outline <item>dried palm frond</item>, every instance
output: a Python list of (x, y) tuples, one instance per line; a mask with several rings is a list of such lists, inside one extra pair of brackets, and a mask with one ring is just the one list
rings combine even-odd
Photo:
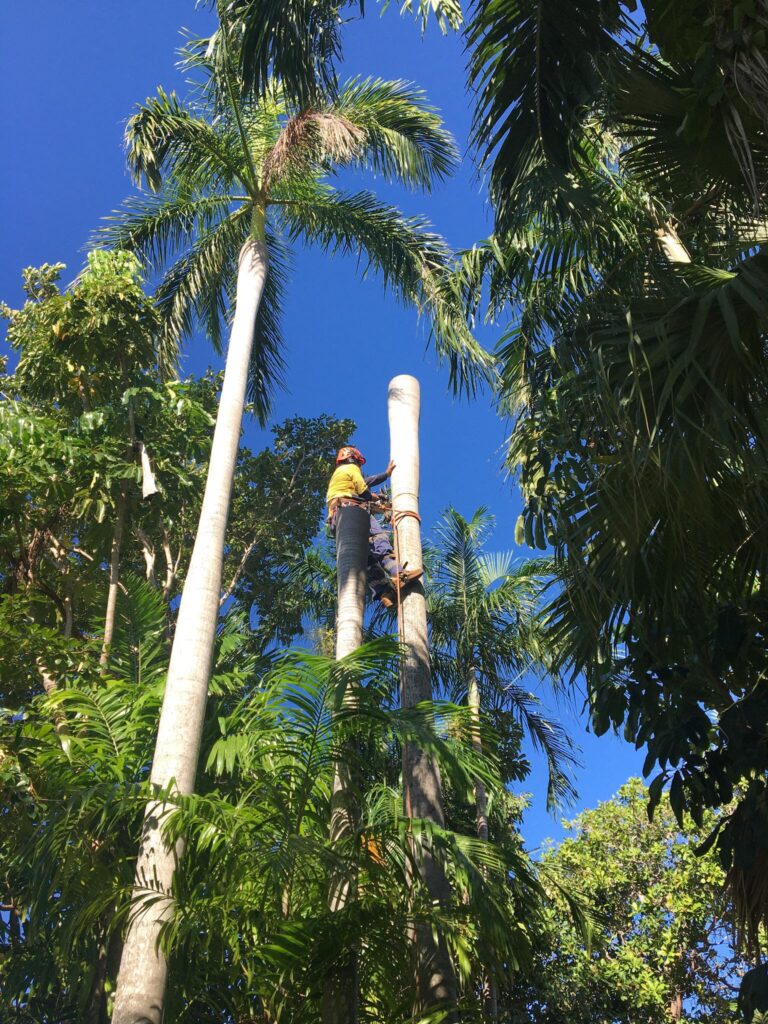
[(366, 136), (365, 131), (337, 112), (310, 110), (301, 112), (286, 123), (277, 140), (265, 159), (263, 169), (263, 186), (266, 190), (276, 179), (303, 175), (315, 167), (329, 161), (336, 163), (347, 163), (358, 157)]
[(734, 864), (727, 873), (725, 884), (732, 901), (735, 944), (751, 953), (759, 953), (762, 943), (768, 933), (768, 850), (756, 849), (751, 864), (747, 867), (741, 867)]

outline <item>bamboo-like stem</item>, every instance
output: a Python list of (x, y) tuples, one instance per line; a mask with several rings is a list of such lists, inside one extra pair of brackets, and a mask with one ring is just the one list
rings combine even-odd
[[(409, 568), (422, 567), (422, 544), (419, 518), (419, 440), (420, 392), (418, 380), (403, 374), (389, 383), (388, 406), (391, 445), (390, 458), (396, 464), (391, 479), (393, 513), (397, 523), (400, 559)], [(419, 581), (405, 590), (401, 602), (402, 636), (405, 647), (401, 700), (405, 708), (432, 700), (432, 691), (424, 585)], [(418, 1011), (425, 1012), (441, 1007), (449, 1009), (447, 1020), (453, 1020), (457, 997), (456, 978), (444, 938), (428, 927), (422, 926), (415, 929)], [(439, 768), (431, 757), (411, 742), (403, 750), (403, 775), (405, 814), (443, 827), (444, 811)], [(440, 904), (450, 899), (450, 888), (441, 864), (435, 858), (427, 840), (422, 836), (420, 854), (422, 879), (432, 899)]]

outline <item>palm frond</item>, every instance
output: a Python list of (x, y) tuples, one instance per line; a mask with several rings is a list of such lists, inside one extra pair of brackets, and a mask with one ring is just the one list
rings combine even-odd
[(247, 187), (242, 178), (244, 163), (242, 153), (238, 152), (238, 137), (219, 122), (215, 126), (180, 101), (176, 95), (159, 88), (156, 97), (148, 99), (128, 121), (125, 134), (128, 162), (137, 185), (145, 181), (150, 190), (158, 192), (166, 176), (180, 181), (204, 183), (207, 188), (215, 190), (228, 190), (237, 183)]
[[(463, 23), (463, 13), (460, 0), (399, 0), (400, 13), (410, 13), (421, 23), (422, 31), (426, 29), (431, 16), (434, 16), (440, 29), (444, 34), (451, 30), (458, 30)], [(381, 0), (382, 13), (390, 6), (393, 0)]]
[(484, 163), (492, 163), (491, 190), (500, 224), (512, 210), (509, 200), (520, 183), (543, 161), (566, 173), (572, 170), (577, 158), (579, 125), (601, 91), (600, 64), (615, 58), (622, 52), (615, 35), (625, 28), (623, 5), (616, 0), (606, 3), (594, 0), (577, 5), (550, 3), (545, 0), (481, 0), (475, 6), (466, 36), (471, 53), (470, 81), (479, 94), (474, 123), (474, 139)]
[(365, 137), (364, 131), (342, 113), (334, 109), (320, 110), (310, 109), (301, 111), (286, 122), (264, 161), (263, 168), (263, 188), (270, 191), (280, 179), (300, 179), (324, 164), (346, 164), (352, 162), (360, 151)]
[(441, 181), (451, 173), (458, 163), (458, 152), (452, 136), (443, 127), (442, 119), (427, 102), (423, 91), (407, 82), (355, 78), (345, 84), (331, 108), (360, 130), (362, 143), (352, 155), (360, 165), (373, 171), (388, 181), (397, 181), (410, 187), (429, 190), (436, 181)]
[(507, 681), (504, 685), (505, 697), (514, 709), (535, 747), (544, 753), (548, 767), (547, 808), (551, 810), (573, 801), (577, 795), (569, 774), (573, 766), (578, 763), (572, 742), (562, 727), (558, 724), (553, 722), (540, 711), (540, 703), (534, 695), (526, 691), (514, 681)]
[(191, 335), (196, 322), (202, 324), (218, 352), (222, 349), (223, 327), (230, 317), (232, 293), (236, 279), (236, 261), (241, 247), (247, 237), (249, 225), (247, 207), (243, 206), (228, 217), (217, 220), (208, 230), (198, 226), (197, 232), (185, 235), (187, 244), (182, 253), (168, 269), (156, 291), (155, 297), (163, 319), (164, 334), (169, 345)]
[(431, 231), (423, 219), (405, 217), (395, 208), (381, 202), (370, 192), (345, 193), (326, 186), (316, 186), (286, 198), (275, 196), (275, 208), (291, 241), (302, 239), (329, 254), (355, 254), (363, 260), (363, 276), (372, 268), (381, 273), (386, 287), (390, 287), (432, 319), (438, 351), (450, 363), (452, 380), (460, 386), (471, 388), (488, 373), (489, 357), (467, 330), (463, 314), (441, 291), (439, 276), (448, 263), (448, 251), (443, 240)]
[(147, 689), (161, 681), (167, 668), (169, 652), (166, 638), (167, 618), (167, 609), (161, 594), (145, 580), (129, 573), (124, 573), (121, 581), (124, 590), (117, 605), (114, 633), (110, 649), (109, 676)]
[(340, 28), (343, 22), (342, 13), (357, 7), (362, 14), (363, 6), (356, 0), (268, 0), (256, 3), (251, 0), (237, 0), (229, 5), (222, 19), (222, 27), (210, 42), (212, 50), (227, 45), (237, 56), (244, 89), (259, 97), (267, 93), (272, 79), (280, 81), (286, 93), (299, 109), (309, 108), (320, 98), (336, 90), (336, 64), (341, 57)]

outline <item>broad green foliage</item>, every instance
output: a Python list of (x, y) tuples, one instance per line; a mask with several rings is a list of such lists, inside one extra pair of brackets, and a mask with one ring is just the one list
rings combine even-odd
[(729, 1024), (735, 1019), (739, 981), (750, 965), (732, 950), (732, 909), (723, 891), (724, 872), (712, 852), (700, 857), (695, 848), (714, 823), (709, 815), (701, 828), (680, 828), (666, 799), (649, 825), (646, 812), (647, 790), (636, 779), (624, 785), (615, 798), (581, 814), (569, 827), (574, 834), (546, 852), (541, 863), (542, 880), (552, 893), (580, 895), (591, 922), (587, 941), (574, 930), (564, 898), (560, 895), (547, 913), (547, 925), (537, 941), (536, 965), (529, 980), (514, 987), (510, 1009), (515, 1024), (594, 1024), (597, 1020), (621, 1024), (667, 1024), (671, 1019), (684, 1023)]
[[(178, 912), (162, 938), (172, 951), (175, 982), (167, 1011), (173, 1021), (215, 1021), (243, 1019), (316, 1020), (324, 974), (352, 944), (361, 947), (363, 996), (371, 1019), (407, 1020), (411, 1001), (409, 921), (435, 919), (429, 896), (417, 886), (407, 903), (401, 898), (411, 875), (418, 876), (412, 837), (430, 825), (403, 818), (397, 784), (398, 753), (405, 738), (437, 756), (451, 791), (468, 796), (473, 778), (480, 776), (503, 807), (506, 798), (492, 763), (471, 752), (465, 710), (451, 705), (398, 710), (391, 700), (395, 648), (389, 640), (364, 647), (343, 663), (304, 653), (282, 655), (268, 672), (258, 674), (241, 619), (227, 619), (220, 634), (204, 737), (203, 766), (196, 795), (183, 800), (169, 823), (170, 835), (183, 834), (188, 848), (176, 878)], [(114, 639), (110, 676), (72, 674), (64, 687), (30, 702), (23, 713), (0, 723), (4, 827), (0, 848), (8, 890), (24, 930), (1, 926), (10, 951), (0, 964), (3, 991), (18, 1020), (83, 1018), (99, 993), (99, 963), (104, 965), (103, 989), (112, 991), (121, 924), (128, 909), (136, 838), (147, 793), (147, 773), (167, 663), (164, 601), (148, 583), (130, 578)], [(479, 948), (503, 963), (524, 963), (529, 941), (524, 927), (512, 924), (518, 907), (530, 918), (538, 909), (539, 889), (518, 841), (491, 847), (462, 834), (433, 828), (432, 845), (454, 883), (454, 900), (439, 916), (464, 975), (471, 977)], [(333, 766), (342, 751), (359, 750), (360, 826), (343, 844), (329, 842), (328, 826)], [(354, 871), (361, 896), (342, 916), (326, 908), (329, 876)], [(364, 684), (354, 716), (339, 706), (350, 677)]]
[[(181, 802), (168, 827), (186, 840), (186, 853), (175, 883), (178, 913), (163, 935), (173, 965), (170, 1019), (218, 1022), (244, 1018), (316, 1021), (324, 976), (353, 947), (361, 948), (361, 998), (371, 1019), (408, 1021), (414, 994), (409, 927), (415, 922), (441, 926), (458, 966), (464, 1002), (474, 1006), (484, 973), (530, 962), (530, 926), (540, 912), (542, 893), (516, 831), (520, 802), (505, 792), (503, 780), (527, 770), (517, 754), (518, 727), (504, 722), (505, 738), (483, 731), (488, 755), (475, 751), (466, 708), (449, 704), (400, 710), (396, 696), (397, 648), (380, 639), (342, 666), (323, 656), (274, 650), (299, 632), (316, 605), (298, 564), (313, 545), (333, 453), (354, 432), (354, 423), (295, 417), (275, 427), (273, 445), (258, 454), (244, 448), (239, 459), (222, 598), (222, 618), (205, 727), (198, 793)], [(65, 292), (57, 284), (60, 266), (27, 272), (29, 302), (19, 311), (7, 310), (18, 369), (4, 378), (0, 418), (4, 516), (2, 537), (0, 775), (2, 891), (0, 985), (12, 1020), (107, 1021), (133, 879), (133, 867), (172, 635), (207, 458), (218, 379), (163, 380), (158, 369), (159, 317), (143, 290), (135, 258), (119, 251), (93, 254), (83, 275)], [(450, 804), (446, 829), (403, 818), (400, 791), (401, 751), (406, 738), (439, 760)], [(360, 761), (352, 766), (363, 811), (356, 835), (332, 846), (328, 828), (333, 767), (343, 750)], [(438, 912), (418, 882), (418, 835), (425, 829), (453, 884), (453, 900)], [(106, 664), (100, 664), (109, 562), (122, 515), (115, 629)], [(480, 778), (488, 793), (495, 843), (478, 841), (472, 821), (473, 784)], [(355, 875), (360, 898), (340, 916), (326, 906), (329, 877)], [(337, 706), (350, 676), (365, 683), (354, 717)], [(157, 492), (143, 499), (144, 452), (149, 461)], [(502, 778), (495, 750), (505, 753)]]
[(768, 665), (766, 641), (766, 524), (768, 512), (767, 269), (760, 247), (765, 237), (765, 14), (762, 5), (653, 2), (561, 4), (547, 0), (478, 3), (470, 35), (473, 76), (482, 88), (475, 136), (491, 171), (497, 235), (465, 256), (455, 279), (477, 312), (487, 284), (492, 318), (509, 320), (499, 349), (500, 407), (515, 420), (507, 458), (526, 499), (517, 538), (539, 548), (553, 545), (562, 587), (548, 609), (550, 636), (564, 663), (587, 677), (596, 731), (622, 727), (628, 740), (646, 748), (653, 800), (669, 782), (673, 808), (701, 823), (706, 809), (728, 803), (739, 788), (740, 803), (718, 832), (717, 846), (741, 905), (740, 921), (755, 942), (759, 921), (768, 917), (763, 879), (768, 848), (764, 679)]
[[(212, 378), (183, 382), (162, 380), (157, 369), (159, 317), (142, 289), (138, 266), (130, 253), (91, 253), (87, 268), (65, 293), (56, 284), (62, 265), (24, 272), (29, 301), (19, 311), (3, 310), (9, 321), (8, 338), (18, 354), (17, 370), (3, 379), (3, 399), (0, 403), (0, 473), (3, 513), (0, 525), (3, 655), (0, 673), (4, 702), (12, 704), (25, 693), (36, 692), (46, 674), (53, 683), (59, 670), (77, 664), (96, 644), (106, 602), (105, 571), (118, 523), (123, 524), (123, 564), (155, 580), (160, 570), (156, 553), (163, 552), (165, 598), (172, 595), (185, 530), (190, 529), (185, 507), (195, 502), (200, 473), (207, 456), (216, 383)], [(142, 486), (146, 472), (153, 473), (155, 494), (143, 501)]]

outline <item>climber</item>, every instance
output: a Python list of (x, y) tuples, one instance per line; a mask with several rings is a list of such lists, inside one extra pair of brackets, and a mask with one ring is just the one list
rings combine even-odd
[(327, 523), (331, 532), (335, 532), (337, 510), (345, 505), (366, 505), (370, 515), (369, 538), (369, 585), (374, 594), (385, 607), (391, 607), (396, 601), (395, 588), (399, 585), (401, 589), (421, 577), (422, 569), (401, 567), (396, 560), (386, 531), (376, 517), (370, 513), (370, 505), (381, 501), (382, 496), (371, 491), (372, 487), (379, 485), (389, 478), (395, 466), (391, 460), (383, 473), (363, 477), (360, 467), (365, 464), (365, 458), (357, 448), (345, 445), (337, 453), (335, 470), (329, 483), (326, 498), (328, 509)]

